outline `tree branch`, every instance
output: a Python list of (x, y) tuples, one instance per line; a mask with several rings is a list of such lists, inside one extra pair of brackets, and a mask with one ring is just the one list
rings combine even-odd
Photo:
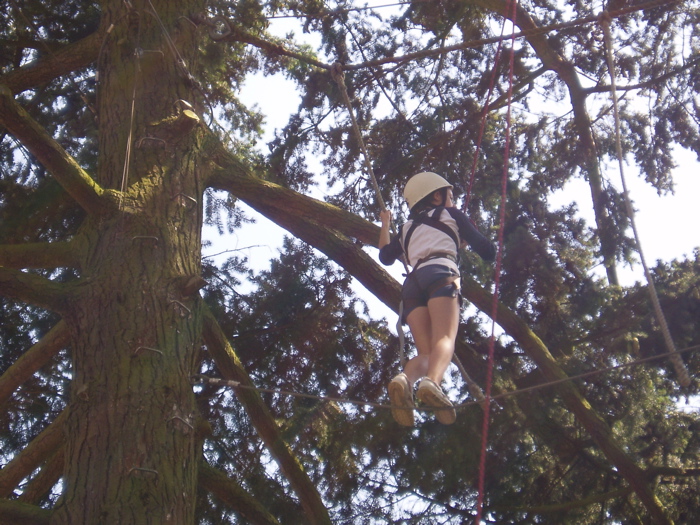
[[(480, 47), (508, 39), (532, 38), (537, 37), (544, 38), (549, 33), (579, 26), (584, 26), (599, 21), (599, 15), (590, 15), (570, 21), (556, 23), (545, 26), (528, 25), (524, 28), (519, 24), (521, 31), (511, 35), (477, 39), (461, 42), (453, 45), (427, 49), (398, 56), (387, 56), (354, 64), (343, 64), (343, 70), (356, 70), (368, 68), (374, 68), (387, 64), (399, 64), (420, 59), (437, 57), (453, 52)], [(217, 17), (217, 21), (222, 22), (227, 26), (223, 34), (210, 33), (211, 38), (218, 41), (244, 42), (259, 48), (273, 55), (287, 56), (323, 69), (329, 69), (333, 66), (321, 62), (307, 55), (290, 50), (279, 44), (270, 42), (253, 35), (230, 23), (221, 17)], [(609, 11), (608, 14), (612, 19), (652, 7), (654, 2), (643, 3), (617, 10)], [(477, 0), (481, 6), (502, 15), (504, 11), (501, 7), (495, 9), (491, 0)], [(683, 0), (670, 0), (669, 4), (679, 2)], [(213, 26), (216, 22), (205, 22)]]
[(66, 289), (64, 285), (55, 283), (48, 279), (37, 275), (0, 267), (0, 294), (57, 312), (61, 312), (65, 303), (65, 293)]
[(288, 49), (280, 44), (269, 41), (251, 34), (222, 18), (218, 17), (218, 21), (224, 23), (226, 27), (224, 33), (218, 36), (214, 33), (210, 31), (210, 37), (215, 40), (221, 42), (243, 42), (254, 46), (266, 52), (271, 56), (285, 56), (290, 58), (294, 58), (304, 63), (310, 64), (322, 69), (330, 70), (332, 66), (319, 61), (311, 56), (295, 51)]
[(14, 95), (21, 92), (49, 82), (70, 72), (86, 67), (96, 60), (105, 32), (100, 30), (82, 39), (52, 51), (43, 58), (11, 71), (4, 75), (0, 76), (0, 84), (5, 84)]
[(60, 447), (46, 462), (39, 473), (24, 487), (21, 495), (19, 496), (18, 501), (31, 504), (36, 504), (41, 501), (58, 482), (63, 473), (65, 457), (64, 458), (65, 447)]
[[(644, 472), (617, 444), (611, 429), (582, 395), (574, 383), (566, 381), (553, 386), (563, 399), (566, 405), (592, 437), (608, 459), (629, 484), (657, 523), (664, 524), (672, 523), (665, 513), (660, 502), (647, 483), (648, 479)], [(516, 314), (501, 303), (497, 305), (497, 321), (507, 334), (515, 339), (521, 348), (535, 361), (543, 376), (548, 381), (555, 381), (568, 378), (542, 341)], [(487, 313), (491, 311), (492, 295), (468, 276), (462, 276), (462, 291), (469, 300), (482, 311)]]
[(225, 150), (216, 137), (210, 134), (210, 149), (214, 152), (213, 159), (221, 169), (215, 169), (206, 182), (207, 187), (227, 191), (239, 198), (255, 209), (259, 207), (269, 209), (278, 209), (281, 216), (299, 217), (321, 224), (330, 224), (340, 221), (347, 225), (348, 236), (370, 246), (377, 246), (379, 234), (379, 227), (352, 213), (325, 202), (312, 198), (257, 177), (236, 157)]
[(63, 431), (63, 424), (67, 417), (67, 408), (18, 454), (0, 470), (0, 499), (9, 497), (21, 481), (28, 476), (54, 453), (63, 443), (64, 438)]
[[(297, 495), (305, 511), (309, 523), (330, 525), (330, 518), (318, 492), (289, 446), (281, 436), (280, 430), (258, 392), (253, 389), (247, 388), (236, 391), (237, 398), (243, 403), (250, 418), (258, 433)], [(245, 386), (255, 387), (231, 345), (208, 308), (204, 305), (204, 340), (223, 378), (227, 380), (236, 381)]]
[(205, 462), (201, 462), (198, 471), (198, 480), (200, 485), (223, 502), (230, 508), (238, 512), (246, 521), (256, 525), (279, 525), (277, 519), (265, 509), (263, 505), (246, 491), (234, 480)]
[(78, 243), (74, 240), (64, 242), (42, 243), (14, 244), (0, 245), (0, 266), (17, 269), (28, 268), (47, 268), (70, 267), (78, 267), (80, 251), (76, 249)]
[(28, 350), (0, 376), (0, 407), (6, 402), (17, 388), (31, 377), (34, 373), (51, 360), (60, 350), (68, 345), (70, 340), (68, 330), (64, 321), (59, 321), (45, 336)]
[(520, 507), (497, 506), (491, 507), (486, 510), (503, 511), (508, 511), (538, 514), (559, 513), (596, 504), (626, 496), (632, 492), (632, 488), (627, 487), (608, 492), (594, 495), (578, 500), (547, 505)]
[[(677, 76), (685, 71), (694, 67), (700, 63), (700, 57), (687, 61), (686, 63), (671, 70), (663, 74), (641, 83), (629, 85), (616, 85), (616, 91), (621, 92), (626, 91), (647, 89), (650, 88), (657, 87), (667, 80)], [(583, 90), (587, 94), (600, 93), (609, 93), (613, 87), (609, 85), (599, 84)]]
[(106, 198), (102, 198), (105, 192), (78, 164), (14, 99), (10, 90), (6, 86), (0, 85), (0, 123), (11, 133), (26, 146), (29, 151), (52, 173), (55, 178), (74, 199), (89, 213), (96, 216), (102, 215), (111, 209), (110, 202)]
[[(220, 170), (212, 178), (211, 183), (212, 187), (228, 191), (265, 216), (300, 239), (315, 247), (348, 271), (384, 303), (397, 312), (400, 298), (400, 285), (364, 251), (358, 241), (375, 247), (378, 241), (379, 227), (341, 209), (262, 180), (247, 176), (240, 172)], [(325, 225), (336, 224), (343, 223), (344, 234)]]
[(49, 525), (52, 511), (17, 501), (4, 500), (0, 500), (0, 523), (12, 524), (16, 524), (20, 523), (24, 525)]
[[(588, 176), (598, 235), (601, 246), (601, 253), (610, 285), (618, 284), (615, 255), (617, 251), (617, 242), (615, 238), (616, 226), (609, 215), (605, 203), (605, 196), (598, 158), (597, 148), (590, 119), (586, 105), (586, 94), (581, 83), (574, 64), (563, 56), (552, 46), (548, 37), (534, 21), (527, 10), (518, 5), (514, 22), (522, 31), (523, 36), (534, 50), (544, 67), (555, 72), (566, 87), (569, 93), (573, 112), (573, 121), (579, 137), (580, 166)], [(499, 16), (511, 16), (511, 8), (508, 0), (474, 0), (475, 4)], [(617, 10), (615, 14), (622, 13)]]

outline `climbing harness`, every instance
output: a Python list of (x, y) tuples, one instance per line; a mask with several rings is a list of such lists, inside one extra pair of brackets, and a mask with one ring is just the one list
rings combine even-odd
[[(459, 253), (460, 243), (459, 238), (456, 232), (446, 224), (438, 219), (442, 214), (445, 209), (444, 205), (425, 211), (412, 220), (412, 223), (403, 239), (402, 244), (405, 261), (409, 260), (408, 252), (409, 242), (417, 228), (422, 225), (428, 226), (436, 229), (449, 236), (455, 244), (455, 254), (448, 252), (436, 252), (417, 261), (410, 272), (406, 276), (407, 279), (411, 278), (412, 274), (425, 263), (431, 260), (440, 259), (447, 259), (459, 265)], [(459, 296), (460, 287), (457, 283), (460, 278), (459, 274), (447, 277), (441, 278), (429, 286), (425, 291), (427, 297), (431, 297), (436, 291), (446, 286), (453, 285), (454, 296)], [(401, 306), (400, 320), (402, 319), (403, 313), (404, 299)]]
[(455, 244), (455, 254), (447, 252), (439, 252), (418, 260), (414, 266), (412, 272), (429, 260), (440, 258), (449, 259), (459, 265), (459, 257), (460, 241), (456, 232), (446, 224), (442, 222), (439, 218), (444, 210), (444, 206), (439, 206), (423, 213), (414, 219), (402, 241), (402, 247), (404, 255), (406, 261), (409, 261), (408, 249), (410, 240), (417, 228), (422, 225), (428, 226), (437, 229), (451, 238)]
[(682, 359), (675, 349), (675, 345), (671, 336), (656, 290), (653, 277), (647, 265), (639, 234), (636, 226), (635, 215), (626, 181), (621, 142), (620, 120), (616, 87), (615, 64), (613, 54), (610, 26), (611, 17), (608, 12), (603, 12), (599, 19), (603, 31), (607, 63), (611, 84), (610, 88), (614, 115), (616, 151), (620, 174), (626, 211), (628, 215), (635, 242), (646, 279), (651, 302), (654, 310), (655, 316), (661, 330), (665, 345), (668, 351), (680, 384), (686, 388), (690, 386), (691, 379)]

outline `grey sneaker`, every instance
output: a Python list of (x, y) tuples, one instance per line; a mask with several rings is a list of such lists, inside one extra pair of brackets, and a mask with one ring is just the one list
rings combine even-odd
[(403, 426), (409, 427), (414, 425), (414, 402), (412, 389), (408, 381), (407, 377), (403, 372), (392, 379), (388, 386), (388, 392), (391, 404), (392, 415), (396, 422)]
[(435, 408), (435, 413), (437, 420), (441, 423), (446, 425), (453, 424), (456, 419), (456, 412), (452, 404), (440, 387), (433, 381), (427, 377), (422, 379), (418, 387), (417, 396), (420, 401), (427, 406)]

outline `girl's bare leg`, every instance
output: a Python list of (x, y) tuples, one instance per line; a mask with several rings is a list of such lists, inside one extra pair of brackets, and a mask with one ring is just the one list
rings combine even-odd
[(457, 297), (436, 297), (429, 300), (427, 309), (431, 327), (427, 331), (430, 335), (430, 349), (427, 370), (425, 374), (439, 386), (453, 357), (457, 332), (459, 324), (459, 303)]
[(428, 307), (418, 307), (410, 312), (407, 318), (407, 322), (411, 331), (418, 354), (417, 356), (409, 360), (405, 366), (404, 371), (411, 385), (415, 384), (418, 379), (425, 376), (428, 372), (431, 349), (431, 320)]

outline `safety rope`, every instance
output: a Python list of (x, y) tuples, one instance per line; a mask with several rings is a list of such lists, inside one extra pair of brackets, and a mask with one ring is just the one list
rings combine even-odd
[(136, 65), (135, 72), (133, 76), (132, 97), (131, 95), (129, 125), (125, 148), (123, 169), (118, 202), (119, 209), (122, 208), (123, 199), (128, 187), (128, 181), (131, 162), (132, 148), (135, 117), (135, 110), (137, 94), (137, 87), (141, 73), (141, 56), (138, 51), (140, 45), (141, 37), (142, 21), (139, 14), (138, 20), (136, 46), (134, 54)]
[(498, 44), (493, 63), (493, 67), (488, 89), (481, 115), (480, 125), (472, 161), (471, 169), (464, 199), (462, 206), (462, 212), (466, 214), (471, 198), (473, 185), (475, 178), (476, 168), (480, 155), (482, 142), (485, 129), (485, 125), (496, 80), (498, 73), (498, 65), (502, 49), (502, 45), (504, 40), (505, 22), (501, 29), (501, 34), (498, 40)]
[[(332, 78), (336, 81), (347, 109), (351, 122), (351, 126), (356, 139), (361, 149), (365, 166), (370, 177), (375, 194), (376, 199), (381, 211), (387, 211), (372, 165), (371, 158), (367, 149), (352, 108), (345, 81), (345, 76), (342, 64), (335, 62), (330, 70)], [(399, 340), (400, 356), (400, 365), (402, 370), (406, 363), (405, 336), (403, 328), (403, 313), (404, 307), (403, 300), (399, 300), (398, 319), (396, 325), (397, 336)], [(401, 260), (407, 276), (410, 272), (407, 261), (402, 256)], [(390, 224), (392, 233), (396, 236), (397, 232), (393, 220)]]
[(352, 107), (345, 82), (345, 76), (342, 64), (335, 62), (331, 68), (331, 75), (338, 85), (342, 96), (350, 117), (352, 129), (355, 136), (360, 146), (363, 156), (364, 163), (371, 180), (375, 193), (375, 197), (382, 212), (387, 210), (386, 206), (384, 201), (372, 166), (371, 160), (356, 119)]
[(626, 180), (624, 169), (623, 154), (621, 143), (621, 131), (616, 84), (615, 64), (613, 54), (610, 24), (611, 19), (610, 14), (604, 11), (599, 18), (603, 31), (607, 62), (611, 85), (610, 88), (613, 108), (616, 151), (624, 197), (625, 206), (630, 222), (631, 227), (646, 279), (651, 301), (655, 314), (656, 319), (660, 327), (666, 347), (680, 384), (686, 388), (690, 386), (691, 379), (681, 357), (675, 350), (675, 345), (670, 333), (658, 296), (652, 275), (648, 267), (642, 246), (635, 219), (635, 214)]
[[(498, 246), (494, 276), (494, 287), (491, 316), (492, 322), (491, 333), (489, 341), (487, 369), (483, 408), (482, 439), (479, 466), (478, 493), (475, 525), (480, 525), (485, 495), (485, 477), (488, 436), (490, 416), (491, 394), (494, 364), (495, 342), (495, 330), (497, 318), (501, 270), (503, 254), (505, 214), (507, 195), (507, 185), (509, 173), (509, 161), (511, 134), (511, 114), (514, 72), (514, 56), (516, 17), (518, 4), (517, 0), (508, 0), (506, 3), (503, 23), (504, 27), (509, 17), (512, 24), (511, 47), (510, 51), (505, 140), (504, 151), (504, 159), (501, 184), (501, 194), (498, 236)], [(509, 15), (512, 4), (512, 11)]]

